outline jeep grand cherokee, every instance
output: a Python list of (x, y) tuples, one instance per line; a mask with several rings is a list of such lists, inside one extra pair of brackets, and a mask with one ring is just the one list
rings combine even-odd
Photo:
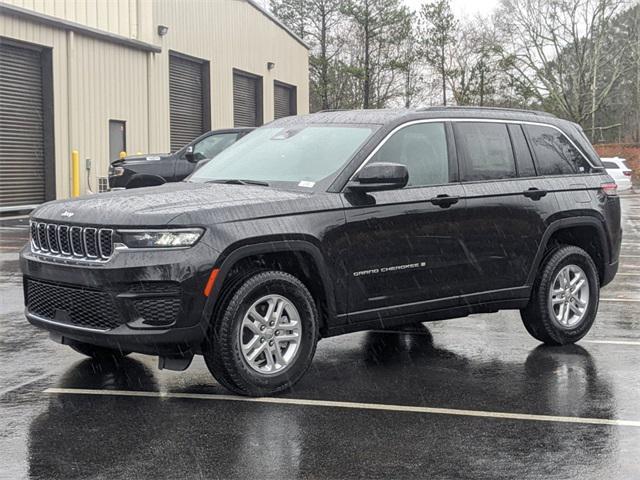
[(620, 206), (615, 186), (579, 126), (545, 114), (493, 109), (434, 108), (418, 110), (326, 112), (277, 120), (249, 134), (183, 182), (48, 203), (33, 211), (30, 242), (21, 253), (27, 318), (32, 324), (50, 331), (54, 339), (94, 358), (118, 357), (134, 351), (159, 356), (160, 368), (187, 369), (194, 354), (202, 354), (213, 376), (228, 389), (244, 395), (267, 395), (287, 389), (300, 379), (310, 365), (318, 339), (349, 332), (519, 308), (525, 328), (535, 339), (548, 344), (571, 344), (586, 335), (596, 318), (600, 288), (612, 280), (617, 270), (621, 237)]

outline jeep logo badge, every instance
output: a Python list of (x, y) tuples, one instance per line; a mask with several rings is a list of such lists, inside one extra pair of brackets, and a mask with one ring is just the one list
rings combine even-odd
[(61, 215), (61, 216), (66, 217), (71, 217), (75, 214), (73, 212), (67, 211), (65, 210)]

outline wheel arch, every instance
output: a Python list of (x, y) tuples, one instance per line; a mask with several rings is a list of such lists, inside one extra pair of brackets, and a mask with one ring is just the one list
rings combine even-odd
[(253, 272), (266, 269), (279, 269), (293, 274), (303, 282), (314, 298), (318, 307), (321, 332), (325, 331), (335, 317), (336, 313), (334, 289), (329, 277), (329, 272), (323, 255), (319, 247), (307, 240), (296, 239), (294, 240), (274, 240), (232, 247), (221, 255), (221, 260), (216, 266), (218, 273), (205, 308), (205, 314), (209, 320), (214, 313), (219, 300), (224, 301), (224, 293), (226, 288), (235, 285), (235, 281), (246, 277), (238, 274), (246, 264), (249, 272)]
[(611, 247), (602, 221), (595, 217), (586, 216), (554, 220), (547, 228), (540, 244), (527, 280), (527, 285), (533, 285), (541, 264), (548, 253), (556, 244), (567, 244), (577, 246), (584, 249), (591, 257), (596, 265), (601, 283), (604, 279), (606, 268), (610, 261), (610, 251)]

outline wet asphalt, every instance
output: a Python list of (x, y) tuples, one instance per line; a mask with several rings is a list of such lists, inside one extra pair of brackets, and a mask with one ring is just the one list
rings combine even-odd
[(48, 339), (47, 334), (30, 326), (23, 317), (22, 283), (16, 254), (28, 236), (23, 222), (0, 221), (0, 479), (273, 478), (333, 478), (640, 479), (640, 194), (623, 196), (624, 233), (620, 271), (614, 282), (602, 291), (599, 315), (591, 332), (578, 345), (555, 348), (541, 346), (525, 332), (517, 312), (508, 311), (420, 325), (403, 330), (363, 332), (321, 340), (311, 369), (294, 390), (272, 400), (246, 401), (230, 395), (209, 376), (201, 357), (185, 372), (159, 371), (154, 358), (135, 354), (118, 364), (97, 364)]

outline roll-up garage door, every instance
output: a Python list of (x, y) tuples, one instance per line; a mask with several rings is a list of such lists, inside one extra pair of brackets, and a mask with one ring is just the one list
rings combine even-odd
[(45, 116), (43, 94), (43, 69), (42, 52), (34, 49), (24, 48), (0, 42), (0, 206), (4, 210), (14, 209), (18, 206), (27, 206), (43, 203), (46, 199), (45, 156)]
[(262, 97), (261, 78), (238, 72), (234, 72), (233, 77), (234, 111), (234, 127), (254, 127), (262, 124), (262, 111), (261, 107)]
[(210, 104), (208, 92), (209, 88), (208, 74), (209, 66), (208, 62), (192, 60), (177, 54), (171, 53), (169, 65), (170, 77), (170, 139), (171, 151), (175, 152), (203, 133), (210, 129)]
[(276, 119), (296, 114), (296, 110), (295, 87), (275, 82), (274, 85), (274, 118)]

